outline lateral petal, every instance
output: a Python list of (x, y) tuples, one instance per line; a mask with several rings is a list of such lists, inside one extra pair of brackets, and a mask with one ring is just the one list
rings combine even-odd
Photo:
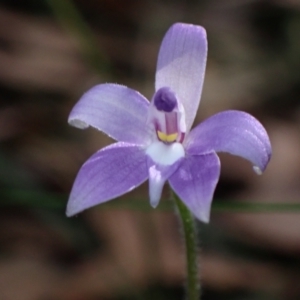
[(67, 206), (67, 216), (71, 216), (91, 207), (110, 200), (127, 193), (141, 184), (148, 178), (148, 172), (145, 152), (141, 148), (131, 144), (119, 142), (102, 149), (90, 157), (81, 168), (74, 183)]
[(149, 126), (146, 122), (149, 104), (148, 100), (138, 92), (125, 86), (114, 84), (101, 84), (92, 88), (84, 94), (71, 111), (68, 122), (72, 125), (81, 129), (84, 129), (90, 126), (102, 131), (117, 141), (139, 144), (146, 144), (150, 137), (151, 131)]
[(181, 165), (177, 170), (169, 179), (170, 186), (194, 215), (201, 221), (208, 223), (210, 217), (211, 203), (213, 198), (213, 194), (219, 178), (220, 172), (220, 162), (218, 156), (214, 153), (211, 153), (203, 155), (189, 156), (185, 159), (183, 161)]
[(259, 174), (264, 171), (270, 159), (272, 151), (270, 141), (267, 133), (265, 129), (259, 121), (249, 114), (244, 112), (239, 111), (229, 110), (214, 115), (201, 123), (191, 131), (185, 142), (186, 146), (186, 151), (191, 155), (207, 153), (212, 151), (221, 152), (227, 152), (231, 154), (240, 156), (252, 162), (255, 172)]
[(164, 87), (169, 87), (176, 95), (177, 99), (182, 103), (185, 110), (186, 118), (187, 131), (189, 131), (195, 118), (199, 105), (204, 79), (207, 55), (207, 45), (206, 32), (203, 27), (189, 24), (176, 23), (168, 30), (162, 42), (159, 53), (156, 74), (156, 81), (155, 85), (156, 91)]

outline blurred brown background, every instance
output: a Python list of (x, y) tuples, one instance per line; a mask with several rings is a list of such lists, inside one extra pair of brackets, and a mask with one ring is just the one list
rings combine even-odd
[(0, 300), (18, 300), (173, 299), (183, 299), (184, 269), (183, 245), (167, 191), (158, 209), (151, 210), (147, 197), (147, 184), (107, 206), (93, 208), (72, 219), (65, 218), (64, 209), (73, 181), (80, 166), (91, 154), (112, 140), (93, 129), (81, 131), (67, 125), (68, 113), (84, 91), (98, 83), (117, 82), (138, 90), (149, 98), (153, 94), (156, 59), (162, 37), (171, 24), (178, 21), (203, 25), (207, 29), (209, 46), (208, 64), (202, 99), (196, 123), (217, 112), (227, 109), (240, 109), (251, 113), (263, 123), (269, 132), (273, 148), (273, 157), (265, 173), (259, 177), (253, 173), (249, 163), (239, 158), (223, 154), (221, 179), (215, 194), (215, 203), (227, 207), (226, 211), (213, 210), (211, 223), (207, 225), (199, 224), (203, 300), (219, 300), (300, 299), (300, 224), (299, 211), (281, 212), (254, 212), (250, 210), (237, 213), (227, 203), (231, 201), (257, 203), (299, 203), (300, 181), (300, 0), (197, 0), (143, 0), (78, 0), (73, 2), (65, 0), (0, 0), (0, 7), (0, 276)]

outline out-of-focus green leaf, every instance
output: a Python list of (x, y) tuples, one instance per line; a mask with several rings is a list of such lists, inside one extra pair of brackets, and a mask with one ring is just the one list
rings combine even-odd
[[(0, 190), (0, 205), (4, 206), (22, 205), (22, 206), (46, 208), (53, 209), (64, 210), (69, 195), (50, 193), (44, 191), (32, 190), (4, 189), (6, 190)], [(261, 213), (265, 212), (300, 213), (300, 203), (293, 202), (279, 203), (248, 202), (228, 201), (222, 199), (222, 201), (217, 201), (213, 202), (212, 209), (215, 212), (244, 212)], [(98, 206), (98, 209), (126, 209), (146, 211), (153, 211), (147, 199), (122, 197)], [(160, 203), (157, 209), (163, 211), (169, 211), (173, 210), (173, 203), (167, 199), (163, 199)]]
[(101, 51), (94, 34), (93, 33), (86, 22), (83, 19), (80, 13), (75, 6), (71, 0), (46, 0), (48, 4), (59, 21), (66, 30), (78, 39), (82, 47), (83, 54), (84, 54), (91, 67), (101, 74), (105, 72), (108, 73), (109, 65), (108, 59), (105, 56)]

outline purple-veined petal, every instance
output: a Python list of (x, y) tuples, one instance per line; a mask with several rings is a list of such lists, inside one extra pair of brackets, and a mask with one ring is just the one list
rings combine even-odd
[(71, 111), (68, 122), (72, 125), (79, 128), (84, 129), (90, 126), (102, 131), (117, 141), (139, 144), (146, 144), (150, 136), (151, 132), (149, 125), (146, 123), (149, 104), (148, 100), (138, 92), (122, 85), (112, 84), (102, 84), (94, 87), (85, 93)]
[(161, 198), (163, 187), (166, 181), (177, 169), (180, 165), (183, 159), (184, 158), (181, 158), (174, 162), (173, 164), (169, 165), (164, 165), (156, 163), (149, 157), (148, 156), (147, 163), (148, 161), (149, 177), (149, 192), (150, 202), (151, 206), (155, 208), (158, 204)]
[(220, 172), (220, 162), (218, 156), (214, 153), (209, 153), (209, 154), (190, 156), (183, 160), (181, 165), (174, 174), (170, 177), (169, 182), (171, 187), (194, 215), (200, 220), (204, 222), (209, 222), (211, 205), (213, 194), (219, 178)]
[(268, 135), (265, 129), (259, 121), (247, 113), (239, 111), (233, 111), (229, 110), (216, 114), (201, 123), (191, 131), (185, 142), (187, 152), (192, 155), (205, 153), (213, 151), (220, 152), (227, 152), (231, 154), (240, 156), (252, 162), (255, 171), (259, 174), (264, 171), (270, 159), (272, 150)]
[(168, 30), (162, 42), (159, 53), (156, 74), (156, 81), (155, 85), (156, 91), (161, 88), (168, 87), (175, 93), (178, 99), (184, 106), (186, 117), (187, 131), (189, 131), (196, 115), (200, 100), (204, 79), (207, 55), (207, 45), (206, 32), (203, 27), (189, 24), (176, 23)]
[(135, 145), (122, 142), (119, 142), (102, 149), (87, 160), (81, 168), (74, 183), (68, 203), (66, 215), (71, 216), (98, 204), (106, 202), (130, 191), (138, 186), (145, 181), (148, 177), (147, 161), (145, 153), (141, 148)]

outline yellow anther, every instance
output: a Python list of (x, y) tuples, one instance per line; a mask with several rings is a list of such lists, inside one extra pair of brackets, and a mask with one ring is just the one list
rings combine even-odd
[(161, 141), (170, 143), (176, 141), (178, 134), (178, 133), (169, 134), (169, 135), (166, 134), (160, 131), (157, 131), (157, 133), (158, 137)]

